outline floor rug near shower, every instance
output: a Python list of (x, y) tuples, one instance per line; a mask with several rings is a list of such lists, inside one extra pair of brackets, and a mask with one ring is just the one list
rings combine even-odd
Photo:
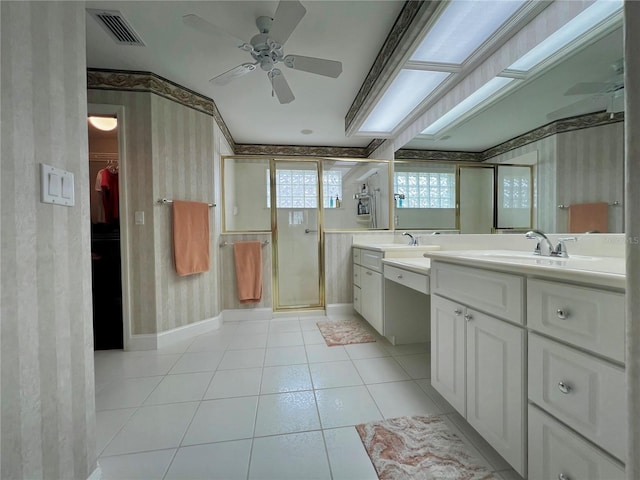
[(401, 417), (357, 425), (356, 429), (373, 464), (380, 480), (426, 480), (430, 479), (471, 480), (496, 480), (489, 469), (474, 456), (470, 452), (460, 438), (453, 433), (440, 416), (418, 416), (414, 417)]
[(375, 338), (367, 329), (364, 325), (357, 321), (353, 320), (346, 320), (344, 321), (325, 321), (317, 322), (317, 325), (328, 346), (334, 346), (351, 344), (375, 342)]

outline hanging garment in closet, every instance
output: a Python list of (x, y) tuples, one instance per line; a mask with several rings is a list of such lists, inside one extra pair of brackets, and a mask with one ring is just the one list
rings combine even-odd
[(118, 173), (113, 173), (107, 168), (102, 170), (101, 186), (106, 223), (111, 223), (117, 221), (119, 217), (119, 196)]
[(92, 214), (92, 223), (105, 223), (106, 221), (102, 188), (102, 176), (104, 169), (100, 169), (97, 174), (96, 177), (94, 189), (97, 193), (98, 199), (99, 197), (99, 202), (92, 202), (91, 208)]

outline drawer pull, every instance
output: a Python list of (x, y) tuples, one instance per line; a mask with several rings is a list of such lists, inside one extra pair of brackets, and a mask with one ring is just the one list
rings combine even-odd
[(369, 270), (368, 272), (367, 270), (366, 275), (371, 276), (372, 276), (372, 274)]
[(460, 309), (456, 309), (455, 308), (454, 313), (456, 316), (460, 316), (462, 314), (462, 310)]
[(570, 477), (564, 474), (565, 473), (560, 473), (558, 476), (558, 480), (570, 480)]
[(397, 276), (398, 279), (402, 279), (403, 277), (404, 276), (400, 274), (398, 275)]
[(558, 318), (563, 320), (568, 318), (569, 316), (569, 311), (561, 308), (558, 308), (556, 312)]
[(469, 321), (473, 319), (473, 316), (469, 313), (468, 313), (464, 315), (465, 320), (468, 321)]
[(564, 394), (569, 394), (571, 390), (572, 389), (570, 385), (562, 381), (561, 380), (558, 384), (558, 387), (560, 391)]

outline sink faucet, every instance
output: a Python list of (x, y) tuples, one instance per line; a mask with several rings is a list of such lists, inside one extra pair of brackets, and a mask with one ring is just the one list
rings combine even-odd
[[(548, 238), (542, 231), (538, 230), (531, 230), (524, 235), (528, 239), (534, 239), (538, 242), (534, 251), (534, 255), (555, 256), (557, 253), (551, 242)], [(541, 242), (544, 242), (547, 251), (544, 255), (541, 248)]]
[(403, 232), (402, 235), (410, 237), (410, 240), (409, 245), (412, 246), (417, 246), (418, 244), (418, 242), (416, 238), (414, 238), (414, 236), (408, 232)]

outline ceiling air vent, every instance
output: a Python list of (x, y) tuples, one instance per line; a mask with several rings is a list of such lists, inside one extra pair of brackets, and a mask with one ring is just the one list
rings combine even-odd
[(132, 28), (119, 11), (113, 10), (109, 11), (105, 10), (87, 9), (87, 11), (113, 38), (118, 44), (144, 46), (146, 45), (144, 43), (136, 32)]

